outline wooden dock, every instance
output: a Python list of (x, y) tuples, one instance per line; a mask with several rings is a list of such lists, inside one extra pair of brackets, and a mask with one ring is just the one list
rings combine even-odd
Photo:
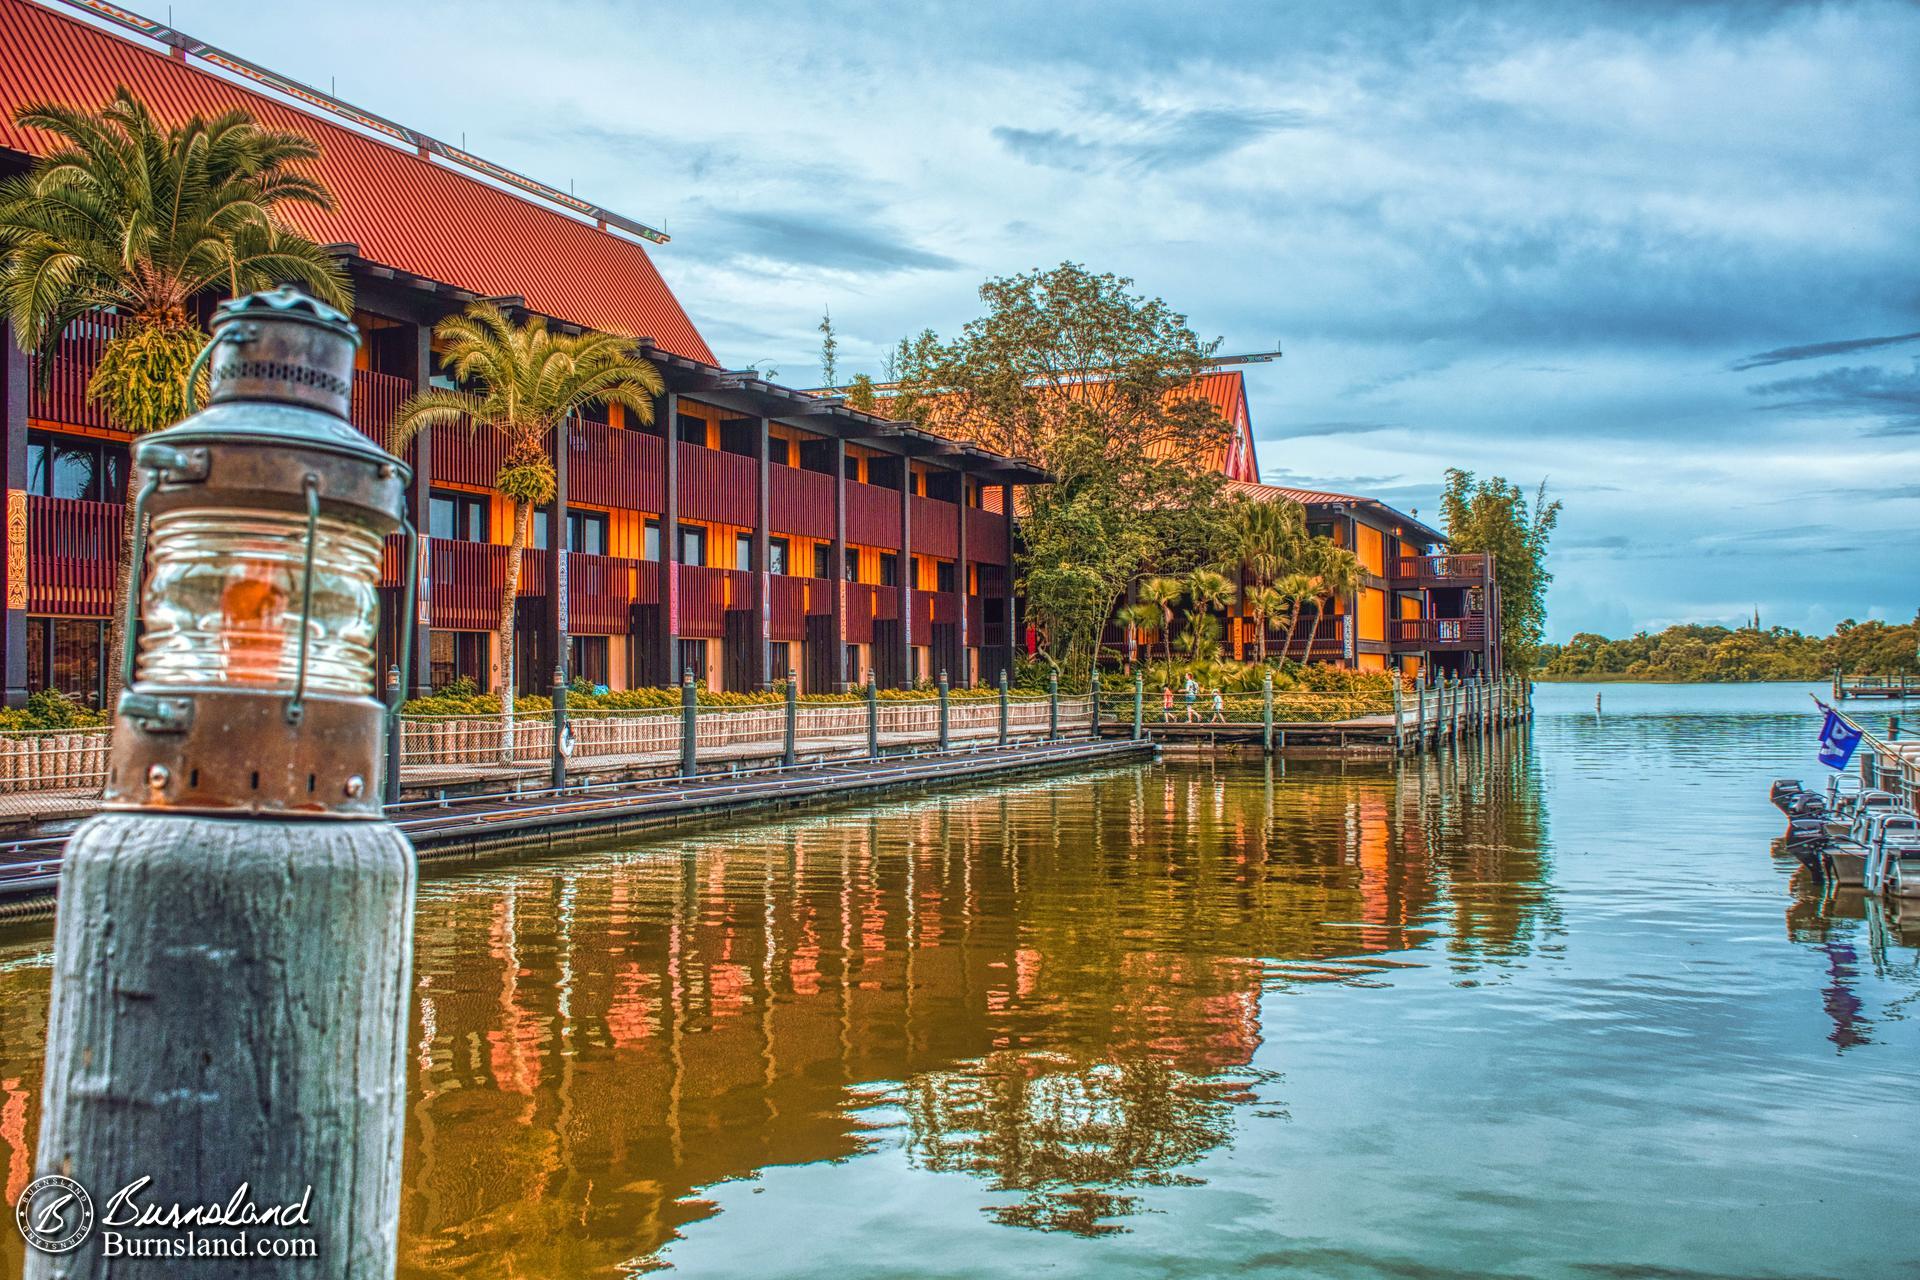
[(1920, 699), (1920, 675), (1908, 673), (1890, 676), (1858, 675), (1836, 672), (1832, 679), (1831, 693), (1835, 699), (1882, 699), (1893, 700)]
[[(859, 759), (827, 759), (791, 767), (774, 766), (681, 778), (673, 777), (405, 801), (387, 807), (388, 817), (412, 840), (422, 862), (500, 853), (533, 854), (649, 833), (664, 827), (746, 810), (777, 810), (829, 805), (879, 795), (1046, 772), (1094, 768), (1152, 757), (1158, 748), (1146, 740), (1097, 741), (1083, 736)], [(50, 915), (65, 835), (16, 840), (0, 847), (0, 922)]]
[(1372, 754), (1390, 756), (1415, 754), (1497, 733), (1532, 718), (1531, 685), (1516, 679), (1480, 681), (1446, 681), (1406, 694), (1396, 689), (1390, 711), (1313, 720), (1287, 720), (1276, 715), (1276, 701), (1270, 690), (1256, 699), (1241, 696), (1228, 700), (1222, 719), (1210, 719), (1204, 700), (1191, 720), (1181, 705), (1169, 719), (1159, 707), (1123, 708), (1138, 719), (1101, 720), (1101, 733), (1107, 737), (1141, 736), (1171, 748), (1203, 749), (1244, 748), (1271, 754)]

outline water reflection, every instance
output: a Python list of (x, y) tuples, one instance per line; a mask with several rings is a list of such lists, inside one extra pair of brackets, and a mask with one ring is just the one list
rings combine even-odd
[(1146, 1189), (1180, 1183), (1197, 1156), (1231, 1141), (1237, 1107), (1277, 1107), (1276, 1082), (1254, 1068), (1262, 992), (1271, 982), (1363, 981), (1369, 961), (1406, 963), (1406, 951), (1436, 937), (1463, 974), (1526, 954), (1552, 919), (1528, 757), (1513, 751), (1410, 770), (1173, 765), (768, 825), (748, 841), (716, 834), (664, 849), (428, 882), (420, 900), (418, 1046), (404, 1223), (407, 1275), (483, 1274), (508, 1257), (519, 1274), (555, 1275), (644, 1266), (689, 1223), (713, 1212), (700, 1189), (772, 1165), (847, 1159), (899, 1128), (908, 1157), (927, 1170), (966, 1172), (983, 1182), (982, 1207), (999, 1223), (1095, 1235), (1120, 1230)]
[[(1864, 1087), (1899, 1096), (1920, 921), (1795, 880), (1764, 855), (1766, 744), (1798, 731), (1781, 714), (1639, 712), (1625, 689), (1537, 727), (1535, 740), (1404, 765), (1169, 763), (684, 836), (644, 848), (428, 878), (419, 901), (402, 1247), (404, 1276), (590, 1276), (682, 1267), (703, 1274), (1027, 1273), (1036, 1249), (1062, 1249), (1048, 1264), (1104, 1274), (1123, 1258), (1143, 1274), (1218, 1274), (1285, 1257), (1338, 1274), (1550, 1274), (1568, 1256), (1610, 1273), (1663, 1274), (1736, 1249), (1689, 1233), (1790, 1183), (1800, 1204), (1836, 1203), (1874, 1156), (1827, 1139), (1847, 1126), (1826, 1104)], [(48, 979), (45, 931), (0, 942), (0, 1150), (11, 1198), (28, 1177)], [(1835, 1233), (1772, 1210), (1748, 1231), (1755, 1275)], [(0, 1271), (18, 1271), (19, 1241), (0, 1234)], [(1713, 732), (1744, 734), (1753, 757), (1731, 756)], [(1794, 1273), (1871, 1273), (1809, 1261)], [(1865, 1232), (1863, 1254), (1899, 1256)]]

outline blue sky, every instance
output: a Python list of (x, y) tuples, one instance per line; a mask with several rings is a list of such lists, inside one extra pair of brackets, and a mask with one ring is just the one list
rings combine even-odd
[(320, 29), (305, 8), (175, 0), (175, 25), (357, 102), (671, 232), (654, 257), (726, 364), (769, 363), (795, 385), (818, 378), (818, 318), (831, 306), (846, 372), (870, 370), (905, 331), (952, 331), (975, 313), (980, 279), (1070, 259), (1133, 277), (1234, 351), (1283, 347), (1284, 360), (1248, 370), (1262, 471), (1272, 481), (1356, 489), (1431, 515), (1446, 465), (1548, 485), (1567, 505), (1556, 547), (1551, 634), (1746, 618), (1822, 630), (1844, 616), (1908, 619), (1920, 602), (1914, 563), (1920, 489), (1920, 7), (1877, 3), (1618, 4), (1008, 5), (740, 5), (332, 3)]

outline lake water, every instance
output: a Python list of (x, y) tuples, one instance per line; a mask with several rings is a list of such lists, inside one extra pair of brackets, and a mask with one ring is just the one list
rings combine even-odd
[[(1503, 744), (1404, 764), (1169, 762), (744, 825), (606, 853), (427, 877), (420, 892), (402, 1275), (589, 1277), (663, 1269), (689, 1277), (1288, 1276), (1863, 1277), (1920, 1275), (1914, 1150), (1920, 1131), (1920, 928), (1854, 896), (1825, 900), (1768, 851), (1783, 823), (1763, 794), (1772, 775), (1817, 775), (1809, 686), (1598, 686), (1550, 685), (1537, 690), (1538, 721)], [(0, 1151), (9, 1205), (29, 1176), (49, 972), (45, 929), (0, 937)], [(0, 1264), (17, 1274), (21, 1242), (6, 1228)]]

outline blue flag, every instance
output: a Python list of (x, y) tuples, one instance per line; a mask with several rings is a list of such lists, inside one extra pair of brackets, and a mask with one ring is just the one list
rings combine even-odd
[(1840, 718), (1836, 711), (1829, 709), (1821, 732), (1818, 756), (1820, 762), (1836, 769), (1846, 768), (1862, 738), (1861, 731)]

